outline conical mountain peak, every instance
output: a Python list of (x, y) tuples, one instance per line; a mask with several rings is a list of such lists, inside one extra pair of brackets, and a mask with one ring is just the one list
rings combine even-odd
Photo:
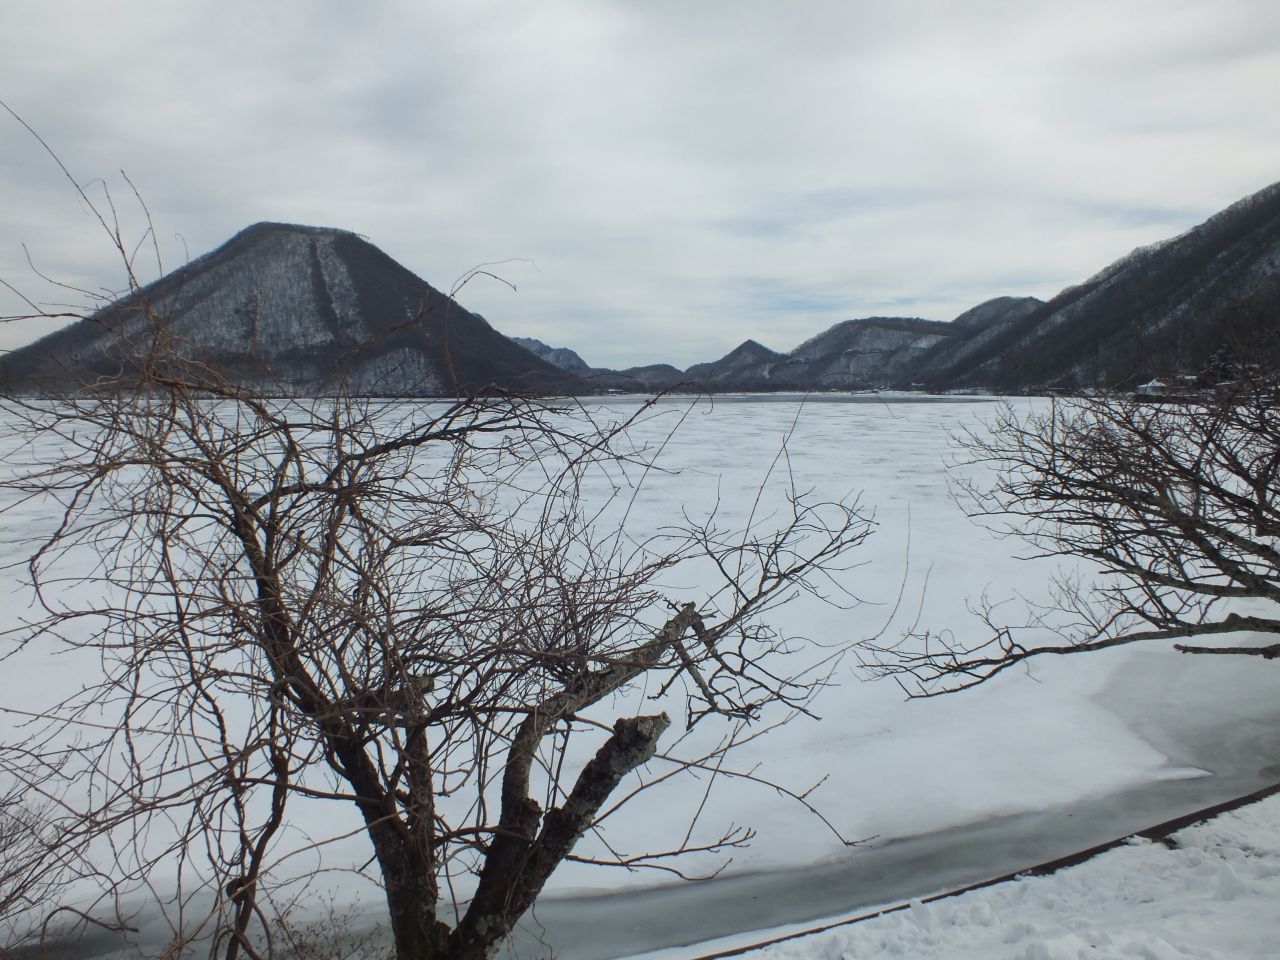
[(579, 392), (577, 379), (521, 348), (360, 236), (340, 229), (261, 221), (241, 231), (217, 249), (194, 260), (119, 303), (10, 355), (4, 364), (10, 389), (31, 390), (81, 374), (105, 373), (118, 360), (112, 354), (113, 329), (134, 341), (159, 319), (175, 339), (227, 377), (268, 393), (308, 395), (343, 388), (362, 394), (389, 396), (436, 396), (476, 392), (493, 387), (534, 392)]

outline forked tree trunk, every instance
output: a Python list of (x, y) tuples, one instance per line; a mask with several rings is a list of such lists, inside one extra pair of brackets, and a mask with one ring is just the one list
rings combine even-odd
[[(493, 957), (520, 917), (531, 906), (555, 868), (565, 859), (591, 824), (605, 801), (625, 776), (653, 757), (660, 737), (670, 724), (669, 716), (663, 714), (617, 720), (612, 734), (582, 771), (564, 805), (550, 809), (544, 818), (537, 802), (525, 795), (517, 830), (507, 829), (491, 843), (478, 889), (464, 917), (446, 940), (437, 933), (447, 929), (443, 923), (436, 923), (426, 937), (416, 924), (393, 925), (397, 960), (488, 960)], [(393, 918), (413, 916), (415, 905), (403, 901), (414, 894), (409, 886), (387, 884), (386, 893)]]

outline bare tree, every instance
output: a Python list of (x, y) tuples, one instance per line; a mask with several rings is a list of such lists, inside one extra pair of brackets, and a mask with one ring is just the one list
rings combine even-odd
[[(991, 630), (988, 640), (975, 646), (957, 644), (950, 633), (914, 634), (895, 647), (880, 650), (879, 668), (908, 682), (913, 695), (926, 695), (971, 686), (1035, 655), (1082, 653), (1134, 642), (1222, 634), (1280, 634), (1280, 381), (1257, 373), (1177, 400), (1154, 402), (1126, 394), (1051, 399), (1048, 411), (1020, 413), (1005, 405), (988, 430), (973, 430), (960, 437), (966, 464), (993, 467), (998, 475), (993, 488), (962, 480), (959, 491), (972, 516), (1003, 523), (1005, 532), (1024, 538), (1042, 555), (1082, 559), (1099, 571), (1096, 581), (1063, 574), (1053, 584), (1053, 600), (1018, 627), (1002, 622), (985, 598), (980, 611)], [(1280, 657), (1280, 645), (1254, 642), (1229, 646), (1174, 645), (1184, 653)], [(1029, 641), (1048, 630), (1055, 639)]]
[[(50, 817), (51, 804), (43, 801), (34, 791), (24, 789), (22, 784), (15, 784), (0, 799), (0, 939), (0, 943), (15, 943), (25, 939), (29, 931), (18, 925), (19, 918), (36, 913), (56, 894), (60, 869), (66, 862), (67, 852), (59, 849), (59, 832)], [(0, 946), (0, 957), (5, 954)]]
[[(273, 898), (301, 850), (321, 851), (350, 830), (292, 840), (295, 805), (331, 802), (357, 809), (387, 903), (397, 958), (489, 958), (583, 836), (643, 790), (685, 770), (730, 777), (724, 752), (806, 708), (842, 652), (801, 643), (769, 628), (761, 617), (802, 590), (821, 594), (871, 527), (855, 503), (812, 504), (793, 492), (775, 529), (727, 531), (674, 514), (672, 529), (638, 540), (586, 489), (603, 474), (620, 490), (655, 465), (629, 432), (653, 405), (620, 422), (599, 423), (584, 406), (498, 394), (437, 401), (368, 401), (341, 390), (318, 399), (276, 400), (243, 387), (170, 331), (161, 307), (132, 279), (130, 295), (102, 320), (113, 333), (112, 372), (43, 398), (9, 396), (3, 413), (23, 426), (22, 468), (5, 481), (13, 495), (56, 508), (57, 524), (39, 541), (27, 568), (42, 613), (15, 636), (22, 646), (54, 644), (93, 651), (102, 676), (48, 710), (30, 752), (63, 765), (81, 800), (66, 839), (93, 849), (110, 894), (146, 889), (158, 868), (177, 876), (172, 951), (203, 937), (228, 960), (271, 952)], [(748, 840), (751, 832), (733, 828), (709, 841), (686, 839), (673, 850), (603, 850), (592, 862), (663, 866), (679, 852), (727, 850)], [(641, 682), (662, 698), (682, 697), (684, 736), (660, 750), (668, 713), (639, 714), (633, 704)], [(691, 730), (710, 717), (729, 726), (716, 747), (690, 754), (679, 749)], [(15, 764), (10, 772), (39, 783), (41, 766)], [(608, 704), (630, 690), (631, 702), (609, 723)]]

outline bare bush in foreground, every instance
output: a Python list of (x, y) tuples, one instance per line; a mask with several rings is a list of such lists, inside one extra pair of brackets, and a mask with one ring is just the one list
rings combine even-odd
[(38, 795), (19, 784), (0, 797), (0, 945), (16, 943), (26, 938), (29, 930), (21, 925), (21, 919), (37, 912), (56, 895), (59, 870), (66, 858), (60, 853), (58, 832), (48, 816), (50, 805), (39, 801)]
[[(995, 467), (998, 477), (992, 489), (965, 482), (960, 492), (972, 516), (1004, 523), (1004, 531), (1026, 539), (1040, 555), (1083, 559), (1101, 570), (1095, 583), (1064, 575), (1054, 583), (1054, 602), (1020, 627), (1002, 623), (989, 603), (981, 611), (991, 631), (987, 640), (973, 647), (955, 643), (950, 634), (922, 633), (880, 653), (879, 669), (908, 682), (910, 693), (923, 696), (971, 686), (1033, 656), (1087, 652), (1140, 641), (1243, 633), (1242, 644), (1222, 646), (1174, 645), (1186, 653), (1280, 657), (1280, 643), (1259, 642), (1255, 635), (1280, 635), (1280, 384), (1272, 377), (1251, 376), (1174, 402), (1153, 402), (1129, 395), (1054, 398), (1045, 412), (1020, 413), (1006, 405), (988, 431), (973, 431), (960, 438), (967, 463)], [(1023, 639), (1027, 631), (1043, 636), (1046, 629), (1056, 637), (1048, 642)]]

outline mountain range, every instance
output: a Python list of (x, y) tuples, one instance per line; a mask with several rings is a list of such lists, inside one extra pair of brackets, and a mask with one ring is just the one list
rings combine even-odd
[(1242, 363), (1268, 354), (1280, 360), (1280, 186), (1278, 182), (1236, 203), (1178, 237), (1138, 249), (1078, 285), (1067, 288), (1046, 302), (1033, 297), (999, 297), (977, 305), (949, 322), (897, 317), (872, 317), (841, 322), (784, 354), (748, 339), (724, 357), (680, 371), (665, 366), (593, 371), (594, 381), (606, 387), (668, 388), (687, 383), (711, 391), (765, 391), (890, 389), (1011, 393), (1092, 388), (1130, 388), (1158, 376), (1195, 375), (1227, 355)]
[(162, 316), (185, 348), (233, 378), (270, 393), (308, 394), (346, 387), (372, 396), (450, 396), (492, 389), (571, 394), (611, 391), (703, 390), (720, 392), (895, 389), (1021, 393), (1098, 387), (1127, 388), (1159, 375), (1198, 373), (1230, 353), (1240, 362), (1275, 349), (1280, 336), (1280, 189), (1280, 182), (1242, 200), (1175, 238), (1139, 249), (1049, 300), (1006, 296), (986, 301), (948, 322), (902, 317), (872, 317), (843, 321), (783, 354), (749, 339), (720, 359), (681, 370), (662, 364), (618, 370), (590, 367), (574, 350), (502, 334), (357, 235), (343, 230), (270, 223), (256, 223), (217, 249), (98, 313), (6, 356), (0, 378), (7, 390), (34, 392), (118, 365), (112, 343), (145, 336), (146, 317)]

